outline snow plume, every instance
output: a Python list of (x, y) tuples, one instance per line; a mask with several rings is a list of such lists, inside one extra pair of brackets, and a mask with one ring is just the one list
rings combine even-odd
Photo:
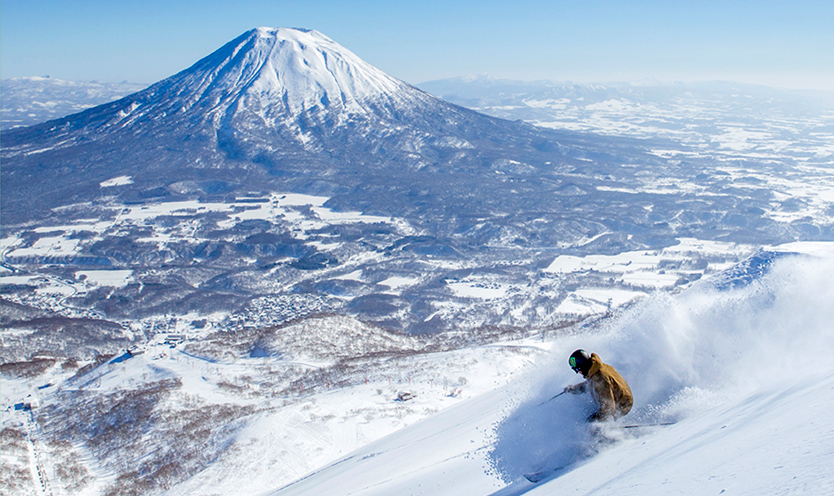
[[(804, 255), (775, 257), (767, 270), (754, 279), (747, 278), (742, 285), (713, 284), (709, 279), (678, 295), (655, 294), (596, 332), (582, 332), (559, 341), (550, 359), (538, 367), (536, 378), (529, 381), (529, 398), (496, 427), (491, 462), (498, 475), (508, 481), (520, 473), (564, 465), (587, 458), (594, 447), (584, 420), (596, 408), (588, 395), (566, 395), (547, 401), (565, 386), (582, 380), (569, 369), (566, 359), (576, 347), (598, 354), (627, 378), (635, 397), (635, 407), (620, 423), (645, 423), (682, 420), (733, 398), (743, 398), (778, 386), (789, 387), (811, 377), (816, 379), (834, 371), (834, 257), (821, 258)], [(630, 435), (630, 431), (609, 428), (609, 435)]]

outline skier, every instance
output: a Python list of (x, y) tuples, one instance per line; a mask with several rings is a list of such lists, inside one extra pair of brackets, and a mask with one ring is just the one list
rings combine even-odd
[(598, 355), (594, 353), (589, 355), (585, 350), (579, 349), (570, 356), (569, 363), (574, 372), (581, 373), (586, 380), (578, 384), (567, 386), (564, 391), (574, 394), (579, 394), (589, 390), (598, 404), (598, 410), (589, 417), (588, 421), (602, 421), (619, 418), (627, 414), (633, 406), (633, 398), (630, 388), (620, 374), (611, 366), (602, 362)]

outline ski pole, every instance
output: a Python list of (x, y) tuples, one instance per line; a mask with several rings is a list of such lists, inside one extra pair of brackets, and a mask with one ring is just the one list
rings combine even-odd
[(539, 404), (538, 406), (541, 406), (550, 401), (566, 393), (567, 391), (568, 390), (563, 390), (563, 391)]
[(638, 424), (618, 426), (614, 426), (617, 428), (624, 429), (630, 429), (643, 427), (662, 426), (666, 426), (675, 424), (677, 422), (658, 422), (656, 423)]

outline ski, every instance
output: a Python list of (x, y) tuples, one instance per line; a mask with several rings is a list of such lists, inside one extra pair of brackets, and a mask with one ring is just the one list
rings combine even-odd
[[(534, 484), (550, 477), (565, 466), (560, 466), (558, 467), (534, 473), (524, 474), (524, 478)], [(617, 429), (632, 429), (645, 427), (666, 426), (675, 424), (677, 422), (655, 422), (657, 423), (633, 424), (618, 426), (610, 426)]]
[(532, 483), (537, 483), (554, 475), (559, 471), (566, 467), (566, 465), (560, 465), (560, 466), (542, 471), (528, 474), (524, 474), (525, 479)]
[(675, 422), (659, 422), (657, 423), (637, 424), (618, 426), (614, 426), (615, 428), (624, 429), (631, 429), (643, 427), (666, 426), (675, 424)]
[(529, 482), (533, 483), (537, 483), (544, 479), (548, 477), (553, 473), (559, 469), (553, 469), (534, 473), (528, 474), (524, 474), (524, 476)]

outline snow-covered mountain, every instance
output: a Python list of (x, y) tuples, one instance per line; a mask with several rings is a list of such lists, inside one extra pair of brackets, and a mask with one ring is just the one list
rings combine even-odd
[[(345, 125), (347, 121), (356, 116), (383, 118), (398, 112), (408, 112), (426, 102), (436, 99), (384, 74), (322, 34), (310, 30), (258, 28), (243, 34), (184, 71), (125, 98), (60, 122), (38, 127), (36, 133), (27, 133), (22, 140), (44, 141), (58, 139), (62, 148), (73, 146), (75, 137), (82, 133), (89, 141), (117, 135), (125, 129), (132, 135), (154, 132), (165, 125), (173, 135), (181, 135), (185, 132), (210, 131), (220, 134), (235, 132), (245, 133), (247, 139), (272, 133), (303, 145), (312, 139), (306, 133), (321, 128), (320, 132)], [(232, 138), (217, 136), (213, 144), (219, 140)], [(11, 137), (10, 147), (19, 141)]]
[[(502, 253), (520, 248), (526, 253), (511, 256), (529, 263), (497, 270), (516, 284), (527, 284), (531, 274), (550, 263), (534, 250), (587, 245), (617, 249), (674, 244), (672, 233), (622, 232), (635, 218), (654, 224), (642, 207), (621, 208), (620, 192), (594, 191), (600, 177), (632, 183), (646, 178), (621, 164), (664, 164), (635, 143), (544, 130), (487, 116), (448, 103), (383, 74), (318, 32), (292, 29), (257, 29), (247, 32), (180, 73), (118, 101), (35, 126), (2, 132), (2, 208), (3, 256), (11, 271), (59, 270), (51, 279), (22, 278), (14, 287), (14, 304), (28, 306), (34, 298), (61, 316), (37, 327), (47, 336), (26, 334), (18, 350), (30, 350), (31, 341), (50, 342), (66, 318), (93, 319), (96, 328), (112, 328), (116, 320), (221, 311), (251, 325), (263, 297), (289, 318), (310, 312), (351, 308), (350, 313), (392, 328), (426, 333), (450, 328), (450, 322), (468, 320), (466, 327), (530, 325), (529, 318), (480, 302), (491, 309), (486, 319), (473, 305), (445, 305), (448, 298), (469, 297), (469, 287), (489, 283), (458, 271), (494, 265), (492, 245)], [(127, 271), (115, 283), (74, 285), (81, 280), (95, 281), (74, 268)], [(544, 313), (526, 304), (537, 325), (554, 325), (564, 319), (555, 300)], [(26, 327), (42, 312), (23, 310), (30, 318), (7, 317), (9, 322)], [(70, 288), (70, 294), (31, 290), (42, 283)], [(714, 201), (737, 203), (726, 196)], [(500, 290), (514, 299), (520, 293)], [(615, 219), (610, 227), (599, 220)]]
[[(333, 195), (332, 205), (360, 210), (424, 216), (454, 202), (459, 209), (464, 191), (491, 190), (492, 202), (514, 203), (524, 198), (497, 194), (504, 182), (483, 173), (504, 161), (532, 162), (548, 169), (565, 161), (568, 137), (489, 117), (452, 105), (385, 75), (317, 31), (261, 28), (249, 31), (182, 72), (123, 99), (48, 123), (4, 132), (3, 211), (5, 225), (45, 213), (62, 204), (99, 198), (99, 183), (120, 176), (131, 176), (134, 182), (120, 191), (120, 198), (133, 202), (150, 194), (182, 194), (183, 189), (203, 194), (219, 190), (244, 194), (269, 190)], [(424, 191), (429, 201), (420, 209), (398, 198)], [(39, 198), (35, 209), (21, 207), (32, 197)], [(484, 210), (483, 200), (470, 201), (473, 210)], [(439, 182), (432, 177), (440, 172), (451, 180)], [(578, 154), (585, 140), (574, 137)], [(632, 148), (627, 153), (638, 156), (644, 153)]]
[[(311, 30), (258, 28), (231, 42), (184, 73), (165, 83), (184, 101), (183, 112), (187, 112), (191, 106), (212, 101), (213, 107), (203, 114), (217, 123), (235, 119), (238, 112), (249, 113), (263, 120), (263, 124), (270, 127), (286, 122), (296, 125), (308, 118), (314, 125), (339, 127), (355, 114), (371, 115), (378, 111), (384, 114), (409, 111), (433, 99), (368, 64), (349, 51), (321, 33)], [(298, 126), (295, 132), (302, 133)], [(245, 114), (241, 120), (248, 120)]]

